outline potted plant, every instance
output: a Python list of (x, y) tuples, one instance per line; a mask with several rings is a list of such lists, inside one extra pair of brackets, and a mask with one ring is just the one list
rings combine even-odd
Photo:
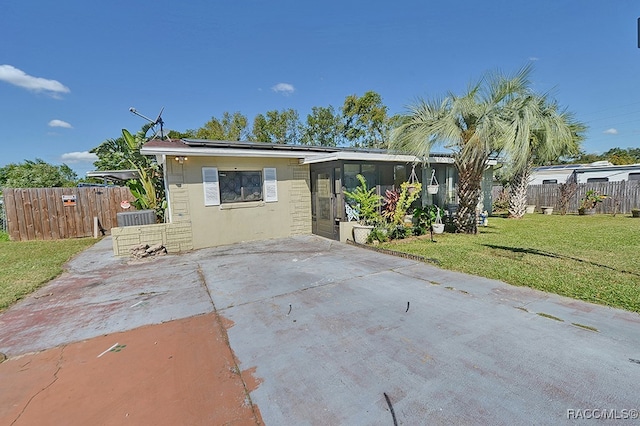
[(579, 215), (591, 215), (595, 214), (595, 209), (598, 203), (602, 202), (607, 196), (603, 194), (599, 194), (596, 190), (588, 190), (585, 195), (585, 197), (581, 199), (581, 204), (578, 210)]
[(631, 210), (632, 216), (632, 217), (636, 218), (640, 218), (640, 208), (634, 208)]
[(353, 229), (354, 239), (356, 243), (362, 244), (366, 243), (369, 235), (375, 224), (380, 221), (380, 213), (377, 211), (381, 204), (381, 197), (375, 193), (375, 188), (368, 189), (366, 179), (360, 173), (356, 177), (360, 184), (356, 187), (354, 191), (344, 191), (345, 196), (349, 199), (352, 208), (358, 211), (358, 224), (354, 225)]

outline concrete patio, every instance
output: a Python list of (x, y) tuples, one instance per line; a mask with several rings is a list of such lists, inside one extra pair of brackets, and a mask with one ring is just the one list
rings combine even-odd
[[(394, 416), (398, 424), (553, 424), (572, 423), (590, 410), (612, 410), (606, 415), (637, 416), (637, 385), (640, 378), (640, 316), (630, 312), (594, 305), (482, 278), (446, 271), (418, 261), (395, 257), (317, 237), (309, 236), (233, 245), (144, 261), (134, 261), (110, 256), (108, 238), (71, 261), (68, 272), (0, 316), (0, 350), (11, 358), (0, 366), (0, 375), (10, 362), (21, 355), (148, 326), (211, 315), (211, 329), (222, 323), (238, 369), (248, 374), (238, 375), (250, 397), (249, 403), (260, 416), (244, 416), (246, 424), (264, 421), (265, 425), (298, 424), (393, 424)], [(23, 402), (33, 396), (25, 392)], [(201, 398), (187, 393), (184, 398)]]

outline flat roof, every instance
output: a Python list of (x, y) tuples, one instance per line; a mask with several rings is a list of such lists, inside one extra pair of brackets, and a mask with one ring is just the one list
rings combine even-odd
[[(423, 158), (401, 152), (382, 149), (367, 149), (347, 147), (336, 147), (301, 145), (294, 145), (241, 141), (226, 141), (197, 139), (163, 140), (155, 139), (146, 143), (141, 149), (141, 153), (147, 155), (192, 156), (205, 156), (287, 158), (298, 158), (302, 164), (310, 164), (338, 160), (406, 162), (423, 162)], [(433, 153), (426, 161), (432, 163), (453, 163), (453, 155), (449, 153)], [(497, 164), (494, 159), (489, 164)]]

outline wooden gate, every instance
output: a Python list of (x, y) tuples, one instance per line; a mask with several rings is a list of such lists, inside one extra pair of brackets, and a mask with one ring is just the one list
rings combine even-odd
[(13, 241), (38, 240), (45, 240), (84, 237), (92, 236), (94, 232), (94, 217), (97, 217), (101, 227), (107, 230), (117, 226), (117, 213), (127, 211), (121, 205), (123, 201), (131, 202), (135, 199), (127, 187), (72, 187), (68, 188), (47, 188), (5, 189), (3, 193), (8, 233)]

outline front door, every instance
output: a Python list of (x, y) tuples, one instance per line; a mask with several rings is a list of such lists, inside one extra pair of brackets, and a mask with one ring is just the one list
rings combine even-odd
[(334, 183), (333, 168), (317, 169), (312, 173), (313, 185), (314, 190), (312, 195), (314, 198), (313, 209), (312, 213), (314, 222), (313, 225), (313, 230), (315, 234), (332, 239), (336, 239), (335, 220), (334, 212), (335, 196), (333, 187)]

